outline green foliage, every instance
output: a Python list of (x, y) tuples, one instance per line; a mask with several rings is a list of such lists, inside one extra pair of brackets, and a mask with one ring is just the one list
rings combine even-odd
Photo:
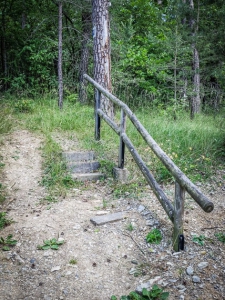
[(4, 228), (5, 226), (9, 225), (13, 222), (12, 219), (8, 219), (6, 216), (7, 213), (5, 212), (0, 212), (0, 230)]
[(3, 106), (1, 102), (0, 103), (1, 107), (0, 112), (0, 135), (3, 134), (8, 133), (11, 129), (13, 125), (13, 123), (12, 112), (10, 108), (6, 106)]
[(28, 99), (24, 99), (22, 100), (22, 99), (16, 102), (14, 107), (15, 109), (15, 111), (23, 113), (32, 113), (33, 109), (33, 101)]
[(38, 245), (37, 248), (39, 250), (47, 250), (49, 249), (58, 250), (60, 245), (61, 245), (65, 242), (63, 241), (58, 241), (54, 238), (52, 239), (43, 241), (44, 243), (44, 245), (40, 246), (42, 245)]
[(76, 259), (72, 259), (68, 262), (73, 265), (77, 264), (77, 260)]
[(13, 235), (11, 234), (9, 234), (5, 240), (3, 237), (0, 237), (0, 243), (2, 246), (2, 250), (4, 251), (8, 251), (10, 250), (10, 246), (12, 246), (16, 245), (17, 241), (18, 240), (14, 240), (12, 239)]
[(194, 235), (192, 238), (192, 240), (193, 242), (198, 244), (202, 246), (204, 245), (204, 242), (206, 238), (204, 235), (199, 235), (201, 236)]
[(162, 235), (159, 229), (152, 229), (147, 235), (146, 237), (146, 241), (149, 243), (154, 244), (158, 244), (160, 243), (162, 239)]
[(65, 195), (66, 189), (77, 185), (72, 179), (68, 173), (66, 168), (66, 164), (61, 155), (62, 151), (58, 144), (53, 141), (51, 137), (48, 136), (45, 145), (43, 149), (44, 151), (44, 174), (41, 182), (44, 186), (48, 188), (50, 195), (45, 199), (49, 202), (55, 202), (55, 195)]
[(219, 233), (215, 233), (215, 235), (217, 238), (217, 239), (223, 243), (225, 243), (225, 233), (221, 233), (223, 232)]
[[(164, 300), (168, 299), (169, 295), (169, 292), (163, 292), (163, 289), (159, 288), (157, 285), (153, 285), (152, 289), (150, 291), (145, 288), (144, 287), (141, 294), (139, 294), (135, 292), (134, 291), (130, 292), (128, 296), (122, 296), (121, 295), (120, 300), (148, 300), (146, 299), (152, 300), (156, 299), (160, 300)], [(112, 297), (111, 295), (111, 300), (117, 300), (117, 297), (113, 295)]]
[(126, 226), (126, 230), (131, 231), (135, 230), (134, 229), (134, 225), (133, 227), (132, 223), (130, 223)]

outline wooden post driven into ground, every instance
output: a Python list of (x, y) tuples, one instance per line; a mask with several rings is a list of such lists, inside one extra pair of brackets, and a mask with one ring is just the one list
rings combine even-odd
[[(183, 250), (184, 245), (183, 226), (185, 191), (188, 192), (204, 211), (209, 213), (213, 210), (214, 205), (187, 177), (173, 162), (165, 153), (154, 140), (127, 105), (107, 91), (96, 82), (92, 78), (85, 74), (84, 78), (92, 84), (99, 93), (95, 93), (96, 97), (96, 112), (95, 110), (96, 128), (95, 133), (96, 139), (100, 139), (100, 117), (120, 136), (119, 157), (119, 162), (118, 164), (119, 168), (123, 168), (124, 164), (125, 144), (130, 152), (139, 168), (149, 184), (170, 219), (174, 225), (173, 236), (173, 247), (175, 251)], [(170, 172), (176, 180), (175, 185), (175, 195), (174, 204), (171, 203), (140, 156), (129, 138), (126, 134), (125, 120), (126, 116), (129, 118), (137, 130), (152, 150)], [(103, 111), (100, 107), (100, 93), (109, 99), (121, 108), (121, 114), (120, 127), (108, 116)]]

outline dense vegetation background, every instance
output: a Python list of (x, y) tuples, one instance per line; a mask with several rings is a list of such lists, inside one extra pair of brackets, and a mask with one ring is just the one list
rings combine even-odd
[[(219, 111), (223, 104), (223, 97), (225, 85), (225, 49), (224, 29), (225, 25), (225, 3), (221, 0), (214, 1), (210, 0), (187, 1), (183, 0), (160, 1), (148, 0), (112, 0), (110, 8), (111, 28), (112, 75), (114, 93), (127, 102), (136, 106), (153, 105), (163, 108), (169, 107), (187, 109), (190, 105), (190, 100), (194, 92), (193, 82), (194, 72), (200, 73), (200, 96), (203, 110), (212, 109)], [(0, 5), (1, 9), (0, 22), (1, 22), (0, 77), (1, 91), (8, 91), (21, 95), (26, 93), (32, 96), (39, 93), (44, 93), (57, 90), (58, 36), (58, 2), (53, 0), (2, 0)], [(86, 49), (87, 72), (92, 76), (92, 44), (91, 1), (67, 0), (63, 2), (63, 70), (65, 94), (78, 94), (84, 51)], [(200, 67), (194, 70), (193, 61), (193, 46), (198, 50)], [(89, 96), (88, 101), (93, 101)]]

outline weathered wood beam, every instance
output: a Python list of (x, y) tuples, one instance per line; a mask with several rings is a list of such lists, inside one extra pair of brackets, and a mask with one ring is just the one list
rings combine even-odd
[(214, 205), (188, 178), (173, 162), (158, 145), (155, 141), (150, 135), (134, 114), (126, 104), (110, 93), (103, 88), (90, 77), (85, 74), (84, 77), (86, 79), (96, 87), (103, 94), (107, 97), (113, 102), (122, 108), (133, 124), (142, 136), (151, 149), (166, 167), (171, 173), (179, 184), (186, 190), (199, 205), (204, 211), (209, 213), (214, 209)]

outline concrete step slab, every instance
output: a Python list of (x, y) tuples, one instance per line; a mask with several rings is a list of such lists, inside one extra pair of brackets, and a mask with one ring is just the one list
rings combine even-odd
[(93, 162), (88, 162), (74, 163), (72, 162), (67, 164), (67, 166), (68, 170), (72, 173), (90, 173), (94, 172), (98, 170), (100, 166), (100, 163), (96, 161), (91, 161)]
[(76, 174), (71, 174), (72, 179), (78, 181), (95, 181), (99, 180), (104, 179), (105, 175), (101, 173), (78, 173)]
[(83, 152), (75, 152), (69, 151), (71, 152), (63, 152), (62, 155), (63, 158), (66, 159), (67, 162), (74, 162), (87, 161), (91, 161), (95, 159), (95, 155), (93, 151)]
[(127, 215), (123, 212), (116, 212), (118, 213), (109, 214), (100, 216), (96, 216), (90, 219), (91, 222), (95, 225), (102, 225), (104, 224), (113, 222), (121, 220), (125, 218), (126, 216)]

